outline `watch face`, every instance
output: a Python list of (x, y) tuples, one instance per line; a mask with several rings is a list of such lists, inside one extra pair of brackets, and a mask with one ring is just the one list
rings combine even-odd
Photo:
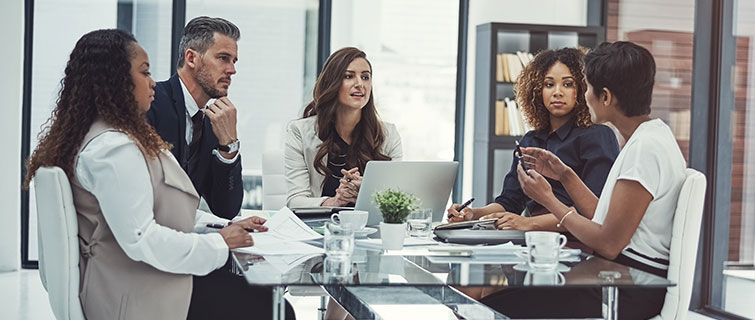
[(226, 146), (221, 145), (219, 146), (218, 147), (219, 150), (226, 152), (231, 153), (235, 152), (239, 150), (239, 146), (240, 144), (238, 140), (235, 141)]

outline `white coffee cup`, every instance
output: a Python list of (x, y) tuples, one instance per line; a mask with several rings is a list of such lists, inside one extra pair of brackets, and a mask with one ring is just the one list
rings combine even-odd
[(557, 232), (535, 231), (525, 232), (525, 238), (528, 250), (528, 264), (531, 269), (540, 271), (555, 270), (558, 265), (560, 252), (561, 248), (563, 248), (567, 241), (565, 236)]
[(368, 218), (368, 212), (360, 210), (355, 210), (351, 211), (341, 211), (332, 215), (331, 214), (331, 219), (334, 223), (342, 225), (345, 228), (349, 228), (355, 231), (359, 231), (363, 229), (366, 225)]

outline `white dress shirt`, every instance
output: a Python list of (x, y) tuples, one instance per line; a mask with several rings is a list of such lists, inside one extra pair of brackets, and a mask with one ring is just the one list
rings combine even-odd
[[(110, 131), (102, 134), (92, 140), (79, 155), (75, 168), (77, 177), (82, 187), (94, 195), (98, 201), (103, 214), (118, 244), (131, 259), (144, 262), (162, 271), (173, 273), (204, 275), (224, 265), (228, 257), (229, 249), (221, 235), (217, 233), (200, 234), (196, 233), (185, 233), (157, 224), (154, 218), (153, 205), (153, 191), (149, 172), (143, 155), (134, 142), (125, 133)], [(229, 221), (197, 209), (195, 219), (195, 232), (208, 232), (207, 223), (225, 223)], [(176, 161), (169, 151), (162, 152), (172, 161)]]
[[(193, 131), (192, 116), (200, 111), (196, 102), (186, 87), (183, 81), (179, 77), (179, 81), (181, 85), (185, 103), (186, 115), (186, 130), (185, 137), (188, 146), (190, 144), (193, 137)], [(213, 154), (222, 162), (227, 164), (231, 164), (235, 162), (239, 155), (240, 151), (235, 154), (233, 158), (227, 159), (220, 154), (217, 149), (213, 149)], [(209, 101), (204, 108), (210, 105)]]

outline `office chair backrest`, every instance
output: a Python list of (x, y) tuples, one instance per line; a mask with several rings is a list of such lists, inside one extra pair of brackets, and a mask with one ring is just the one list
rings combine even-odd
[(693, 169), (686, 169), (686, 178), (679, 195), (678, 203), (673, 222), (668, 275), (668, 279), (678, 285), (668, 288), (663, 308), (659, 316), (653, 319), (663, 319), (667, 320), (680, 319), (686, 319), (690, 302), (693, 285), (693, 280), (697, 256), (706, 186), (706, 179), (703, 174)]
[(39, 272), (43, 285), (47, 291), (50, 304), (56, 319), (85, 319), (79, 299), (79, 252), (77, 219), (69, 181), (64, 171), (58, 167), (42, 167), (37, 170), (33, 179), (36, 201), (36, 206), (38, 218)]
[(263, 197), (262, 206), (263, 210), (278, 210), (285, 206), (286, 202), (288, 189), (286, 183), (284, 157), (284, 149), (271, 149), (263, 152), (262, 157), (262, 187)]

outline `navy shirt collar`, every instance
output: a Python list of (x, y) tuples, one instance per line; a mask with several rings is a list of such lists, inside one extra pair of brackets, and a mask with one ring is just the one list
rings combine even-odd
[(555, 134), (562, 142), (568, 137), (572, 130), (574, 126), (574, 122), (576, 121), (576, 116), (572, 116), (558, 129), (551, 134), (549, 129), (539, 130), (534, 133), (534, 137), (538, 138), (538, 139), (543, 141), (547, 140), (549, 136)]

